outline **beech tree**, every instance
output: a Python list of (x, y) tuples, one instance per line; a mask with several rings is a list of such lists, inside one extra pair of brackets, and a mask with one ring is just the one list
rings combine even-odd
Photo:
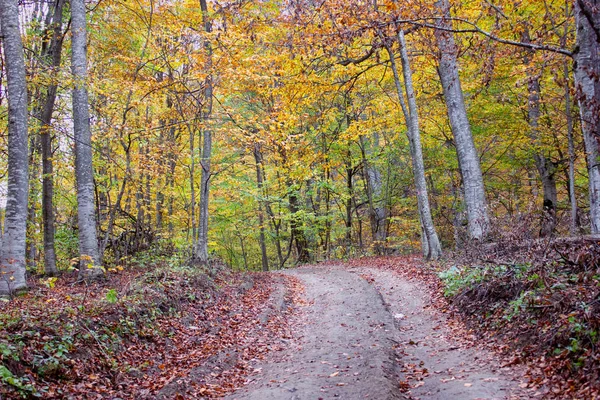
[(400, 48), (400, 54), (406, 99), (404, 98), (401, 80), (391, 45), (386, 42), (386, 49), (389, 56), (397, 93), (405, 119), (407, 127), (407, 134), (412, 162), (418, 209), (422, 232), (421, 236), (423, 253), (426, 259), (438, 259), (442, 254), (441, 245), (436, 232), (431, 213), (425, 174), (417, 105), (409, 59), (403, 29), (398, 29), (397, 38)]
[(27, 288), (25, 264), (26, 244), (27, 206), (29, 189), (28, 174), (28, 100), (23, 47), (19, 24), (18, 0), (0, 0), (0, 26), (3, 38), (2, 42), (7, 84), (8, 108), (8, 179), (4, 227), (1, 244), (0, 257), (0, 295), (9, 295), (16, 291)]
[(436, 24), (435, 35), (440, 54), (439, 59), (438, 72), (441, 81), (449, 119), (455, 143), (464, 189), (464, 200), (467, 212), (469, 236), (474, 239), (484, 239), (489, 227), (489, 219), (484, 185), (478, 153), (473, 140), (470, 123), (468, 119), (463, 92), (458, 70), (457, 49), (454, 39), (450, 11), (449, 0), (437, 0), (435, 5), (440, 14)]
[(600, 0), (575, 0), (575, 12), (577, 31), (577, 49), (574, 55), (575, 67), (575, 78), (577, 87), (583, 135), (585, 140), (588, 172), (589, 176), (589, 193), (591, 233), (596, 234), (600, 233), (600, 87), (600, 22)]
[(85, 4), (84, 0), (71, 0), (72, 46), (71, 63), (74, 85), (72, 92), (73, 123), (74, 129), (75, 169), (77, 188), (78, 230), (80, 258), (80, 277), (84, 279), (92, 279), (102, 275), (101, 263), (99, 251), (97, 233), (92, 152), (89, 104), (87, 86), (87, 28)]
[(204, 39), (204, 46), (208, 61), (206, 67), (208, 72), (204, 84), (204, 88), (203, 95), (205, 104), (201, 116), (203, 123), (203, 142), (201, 160), (200, 164), (201, 168), (200, 207), (198, 238), (195, 246), (193, 258), (202, 264), (207, 264), (209, 260), (208, 249), (209, 204), (211, 172), (212, 142), (212, 133), (210, 120), (213, 106), (212, 45), (210, 41), (210, 34), (212, 31), (212, 20), (209, 14), (208, 8), (206, 0), (200, 0), (203, 24), (206, 35)]
[[(47, 88), (42, 103), (40, 117), (40, 140), (42, 156), (42, 208), (44, 232), (44, 269), (46, 274), (55, 275), (58, 271), (56, 265), (55, 236), (54, 193), (54, 172), (52, 142), (53, 131), (51, 125), (59, 85), (54, 80)], [(43, 44), (41, 57), (44, 64), (56, 74), (61, 65), (63, 37), (62, 29), (64, 0), (56, 0), (48, 12), (51, 14), (50, 23), (46, 28), (45, 39)]]

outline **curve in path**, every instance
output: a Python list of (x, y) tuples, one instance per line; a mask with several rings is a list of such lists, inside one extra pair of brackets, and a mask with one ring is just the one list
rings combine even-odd
[[(305, 286), (305, 297), (308, 303), (298, 324), (297, 339), (288, 349), (255, 366), (255, 372), (243, 389), (229, 396), (227, 400), (250, 400), (391, 399), (527, 399), (533, 396), (520, 393), (517, 379), (494, 364), (494, 357), (483, 349), (469, 349), (456, 342), (440, 317), (426, 310), (427, 294), (425, 290), (393, 273), (372, 268), (349, 269), (330, 267), (304, 267), (284, 272), (300, 278)], [(372, 285), (362, 278), (367, 274)]]
[(393, 319), (383, 303), (381, 296), (373, 287), (357, 275), (341, 269), (301, 268), (285, 272), (301, 279), (305, 285), (305, 296), (309, 303), (304, 318), (303, 328), (297, 345), (280, 355), (277, 360), (258, 366), (252, 382), (243, 390), (229, 397), (229, 399), (281, 400), (320, 399), (393, 399), (400, 398), (396, 379), (392, 370), (394, 360), (392, 336), (395, 330)]

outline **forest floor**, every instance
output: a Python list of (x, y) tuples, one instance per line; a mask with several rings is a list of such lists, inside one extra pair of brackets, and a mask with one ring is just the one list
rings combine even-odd
[(299, 314), (294, 317), (294, 340), (282, 351), (274, 353), (254, 365), (254, 371), (249, 377), (244, 388), (226, 398), (231, 400), (260, 399), (389, 399), (529, 399), (543, 396), (543, 390), (528, 389), (523, 369), (506, 363), (491, 351), (483, 347), (464, 325), (448, 317), (434, 305), (435, 295), (427, 286), (392, 270), (364, 264), (367, 266), (333, 265), (304, 267), (286, 271), (285, 275), (299, 279), (304, 285), (306, 302)]
[(541, 246), (542, 257), (535, 256), (536, 246), (528, 245), (528, 253), (505, 246), (499, 247), (511, 255), (509, 262), (497, 251), (485, 250), (485, 256), (494, 255), (495, 265), (480, 264), (480, 256), (469, 255), (465, 260), (448, 258), (443, 264), (424, 263), (418, 256), (360, 258), (266, 273), (237, 273), (216, 264), (207, 269), (188, 265), (185, 259), (173, 256), (162, 259), (150, 254), (135, 264), (109, 270), (106, 279), (86, 285), (77, 282), (76, 273), (65, 273), (57, 278), (29, 277), (30, 291), (0, 302), (0, 399), (24, 398), (69, 399), (185, 399), (225, 397), (229, 400), (406, 399), (600, 399), (600, 354), (597, 347), (600, 310), (600, 240), (583, 240), (577, 247), (570, 241)]

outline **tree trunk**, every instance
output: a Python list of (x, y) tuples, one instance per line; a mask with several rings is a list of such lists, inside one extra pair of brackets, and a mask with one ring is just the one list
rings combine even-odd
[(578, 208), (575, 187), (575, 151), (573, 133), (573, 118), (571, 108), (571, 103), (569, 81), (570, 83), (569, 69), (569, 65), (567, 60), (564, 61), (563, 71), (565, 82), (565, 110), (567, 126), (568, 147), (569, 161), (568, 175), (569, 185), (569, 196), (571, 205), (570, 216), (570, 231), (571, 235), (576, 235), (578, 231)]
[(464, 195), (468, 221), (469, 236), (473, 239), (481, 240), (485, 238), (489, 228), (489, 219), (480, 162), (474, 143), (467, 114), (458, 71), (457, 50), (452, 31), (452, 25), (450, 19), (450, 8), (448, 0), (437, 0), (435, 5), (440, 12), (442, 17), (437, 24), (439, 28), (434, 32), (440, 53), (438, 71), (442, 85), (449, 119), (456, 146), (464, 187)]
[(18, 2), (14, 0), (0, 0), (0, 24), (3, 38), (2, 42), (6, 69), (8, 101), (8, 174), (7, 197), (2, 245), (0, 253), (0, 295), (11, 295), (14, 291), (26, 289), (27, 284), (25, 275), (27, 208), (29, 186), (28, 177), (28, 110), (27, 89), (23, 48), (20, 32)]
[[(538, 173), (542, 182), (543, 196), (542, 221), (540, 231), (540, 237), (552, 236), (556, 226), (556, 217), (557, 191), (555, 177), (556, 168), (552, 161), (548, 158), (542, 145), (541, 136), (539, 129), (539, 120), (541, 115), (540, 106), (540, 98), (541, 88), (539, 80), (539, 74), (533, 73), (531, 63), (532, 51), (527, 50), (523, 59), (524, 64), (528, 75), (528, 119), (530, 131), (529, 135), (535, 147), (535, 152), (533, 156)], [(529, 31), (526, 29), (521, 36), (524, 43), (530, 43)]]
[(74, 88), (72, 92), (72, 98), (75, 150), (75, 168), (77, 191), (80, 264), (79, 276), (83, 279), (92, 279), (104, 274), (100, 267), (101, 263), (97, 237), (94, 192), (90, 119), (87, 86), (87, 28), (85, 4), (83, 0), (71, 0), (72, 26), (72, 70), (74, 81)]
[[(40, 118), (41, 127), (40, 132), (40, 139), (42, 154), (42, 213), (44, 232), (44, 270), (46, 274), (51, 276), (57, 273), (54, 239), (55, 233), (55, 220), (53, 202), (54, 191), (52, 149), (52, 139), (51, 124), (57, 92), (57, 83), (52, 83), (47, 89)], [(62, 32), (64, 0), (57, 0), (54, 5), (54, 11), (52, 19), (52, 26), (48, 28), (53, 33), (50, 42), (47, 46), (47, 50), (43, 51), (43, 60), (54, 70), (60, 69), (63, 41)]]
[[(212, 132), (210, 126), (210, 118), (212, 111), (213, 81), (212, 74), (212, 47), (208, 35), (205, 39), (205, 49), (209, 60), (207, 66), (208, 74), (205, 81), (204, 96), (205, 106), (201, 116), (204, 123), (203, 130), (203, 144), (201, 160), (200, 164), (202, 169), (201, 176), (200, 199), (200, 208), (198, 238), (194, 254), (194, 259), (201, 264), (207, 265), (209, 260), (208, 251), (208, 226), (209, 212), (208, 208), (209, 204), (211, 169), (212, 137)], [(212, 32), (212, 22), (208, 15), (208, 9), (206, 0), (200, 0), (201, 9), (205, 32), (209, 34)]]
[[(174, 230), (173, 216), (174, 212), (174, 203), (175, 199), (174, 192), (175, 170), (176, 166), (176, 135), (175, 129), (173, 126), (169, 131), (169, 135), (168, 139), (169, 143), (168, 164), (168, 168), (166, 180), (166, 185), (168, 193), (167, 211), (168, 223), (168, 232), (169, 238), (173, 238)], [(166, 101), (169, 108), (169, 100)]]
[(576, 0), (575, 5), (575, 12), (577, 31), (577, 50), (574, 55), (575, 67), (574, 72), (579, 105), (582, 123), (582, 128), (586, 150), (589, 179), (590, 212), (591, 234), (600, 234), (600, 139), (600, 79), (600, 45), (598, 36), (593, 28), (600, 29), (600, 0)]
[(422, 242), (423, 254), (426, 259), (438, 259), (442, 253), (441, 246), (436, 232), (431, 213), (424, 166), (417, 109), (416, 99), (412, 82), (412, 74), (406, 48), (403, 30), (399, 30), (398, 39), (400, 46), (405, 89), (407, 98), (405, 102), (400, 77), (393, 52), (391, 46), (386, 45), (386, 49), (389, 55), (397, 93), (406, 122), (407, 126), (407, 133), (411, 155), (419, 215), (422, 228)]
[(404, 33), (401, 29), (398, 33), (398, 39), (400, 46), (400, 50), (409, 116), (408, 122), (409, 140), (411, 150), (417, 197), (423, 221), (423, 228), (427, 237), (429, 252), (426, 258), (435, 260), (440, 258), (442, 254), (442, 249), (432, 218), (425, 174), (425, 170), (422, 151), (418, 114), (415, 94), (413, 85), (412, 76), (404, 35)]
[(243, 261), (244, 263), (244, 267), (245, 271), (249, 271), (247, 256), (246, 250), (245, 247), (244, 239), (241, 233), (238, 230), (237, 235), (239, 239), (241, 248)]
[(291, 229), (291, 239), (295, 242), (297, 254), (297, 262), (300, 264), (304, 264), (310, 262), (310, 255), (308, 249), (308, 244), (303, 231), (303, 225), (298, 216), (299, 209), (297, 192), (292, 182), (287, 183), (291, 191), (289, 195), (289, 208), (291, 215), (290, 225)]
[(195, 175), (195, 139), (194, 130), (190, 128), (189, 137), (190, 163), (189, 171), (190, 193), (190, 215), (192, 231), (192, 240), (196, 241), (197, 237), (197, 231), (195, 211), (196, 205), (196, 198)]
[[(353, 172), (351, 155), (350, 144), (348, 142), (347, 147), (345, 163), (346, 175), (346, 183), (347, 197), (345, 202), (346, 216), (345, 221), (346, 231), (345, 235), (346, 247), (346, 254), (349, 255), (351, 250), (352, 244), (352, 228), (353, 224), (352, 215), (353, 182)], [(351, 124), (348, 118), (348, 126)]]
[(258, 201), (259, 206), (258, 210), (259, 230), (259, 243), (261, 251), (261, 255), (262, 271), (268, 271), (269, 269), (266, 245), (263, 208), (264, 208), (264, 203), (263, 199), (264, 195), (263, 190), (262, 161), (262, 156), (260, 146), (257, 142), (254, 146), (253, 154), (255, 159), (258, 191), (260, 197)]
[(374, 132), (372, 143), (368, 143), (363, 136), (359, 137), (363, 148), (363, 164), (366, 177), (366, 182), (367, 196), (369, 204), (369, 211), (372, 239), (374, 243), (375, 250), (377, 254), (383, 254), (387, 237), (387, 227), (389, 216), (389, 211), (385, 203), (385, 199), (383, 195), (383, 188), (382, 175), (379, 169), (372, 165), (369, 158), (379, 147), (379, 135)]
[(37, 270), (37, 255), (36, 236), (38, 227), (36, 223), (37, 209), (39, 194), (39, 189), (38, 184), (40, 176), (40, 167), (37, 156), (40, 152), (39, 139), (39, 135), (33, 135), (30, 137), (29, 154), (29, 160), (28, 164), (30, 169), (29, 173), (28, 210), (26, 238), (26, 268), (30, 270)]

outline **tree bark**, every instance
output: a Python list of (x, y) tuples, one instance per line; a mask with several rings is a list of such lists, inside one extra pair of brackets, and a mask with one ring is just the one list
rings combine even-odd
[(457, 48), (451, 31), (452, 27), (450, 20), (450, 8), (448, 0), (437, 0), (435, 5), (440, 12), (442, 17), (437, 24), (439, 28), (435, 32), (436, 41), (440, 52), (438, 70), (447, 107), (447, 111), (456, 146), (464, 187), (464, 195), (467, 214), (469, 236), (473, 239), (481, 240), (485, 238), (489, 228), (489, 219), (480, 162), (474, 143), (468, 118), (458, 70), (457, 53)]
[(412, 76), (403, 31), (399, 30), (398, 35), (406, 96), (408, 100), (404, 99), (401, 81), (394, 54), (390, 45), (386, 45), (386, 49), (389, 55), (397, 93), (407, 126), (407, 135), (410, 149), (419, 215), (422, 231), (421, 235), (423, 254), (426, 259), (438, 259), (442, 253), (441, 247), (433, 221), (430, 208), (421, 143), (416, 99), (412, 82)]
[(3, 38), (2, 42), (6, 71), (8, 106), (8, 174), (7, 199), (5, 212), (4, 231), (0, 256), (0, 295), (10, 295), (15, 291), (27, 289), (26, 274), (26, 234), (28, 193), (29, 189), (28, 174), (28, 106), (26, 76), (22, 41), (20, 36), (18, 2), (14, 0), (0, 0), (0, 24)]
[(83, 279), (92, 279), (103, 275), (97, 238), (92, 158), (91, 134), (87, 85), (87, 32), (86, 13), (84, 0), (71, 0), (72, 26), (72, 70), (74, 81), (74, 87), (72, 93), (72, 98), (75, 150), (75, 168), (77, 191), (80, 264), (79, 276)]
[(574, 71), (579, 106), (586, 152), (589, 180), (590, 218), (592, 235), (600, 233), (600, 111), (600, 67), (600, 44), (594, 28), (600, 27), (600, 0), (576, 0), (574, 10), (576, 19), (577, 33), (576, 45), (577, 50), (574, 55), (575, 66)]
[[(53, 202), (54, 191), (52, 149), (52, 139), (51, 124), (57, 92), (57, 83), (52, 83), (47, 89), (40, 118), (41, 127), (40, 132), (40, 139), (42, 154), (42, 213), (44, 232), (44, 270), (47, 275), (53, 275), (57, 273), (54, 239), (55, 233), (55, 220)], [(52, 33), (50, 43), (44, 46), (42, 58), (53, 70), (60, 69), (63, 39), (62, 33), (64, 0), (56, 0), (51, 25), (49, 29)]]
[[(195, 248), (194, 255), (194, 259), (201, 264), (207, 265), (209, 260), (208, 249), (208, 234), (209, 204), (211, 169), (212, 137), (212, 132), (210, 126), (210, 118), (212, 111), (213, 81), (212, 74), (212, 47), (209, 38), (205, 37), (205, 47), (208, 59), (208, 66), (207, 64), (208, 75), (205, 81), (204, 95), (204, 99), (206, 103), (202, 116), (204, 124), (203, 131), (203, 144), (201, 160), (201, 167), (200, 208), (198, 238)], [(206, 0), (200, 0), (201, 10), (202, 10), (204, 27), (206, 33), (212, 32), (212, 22), (209, 18), (207, 4)]]
[(442, 254), (442, 249), (432, 218), (425, 174), (425, 170), (423, 158), (417, 106), (412, 77), (412, 73), (408, 56), (406, 42), (404, 37), (404, 33), (401, 29), (398, 33), (398, 39), (400, 46), (400, 51), (409, 115), (408, 121), (409, 141), (411, 149), (414, 176), (418, 202), (420, 205), (423, 227), (427, 238), (429, 253), (425, 256), (429, 259), (439, 259)]

